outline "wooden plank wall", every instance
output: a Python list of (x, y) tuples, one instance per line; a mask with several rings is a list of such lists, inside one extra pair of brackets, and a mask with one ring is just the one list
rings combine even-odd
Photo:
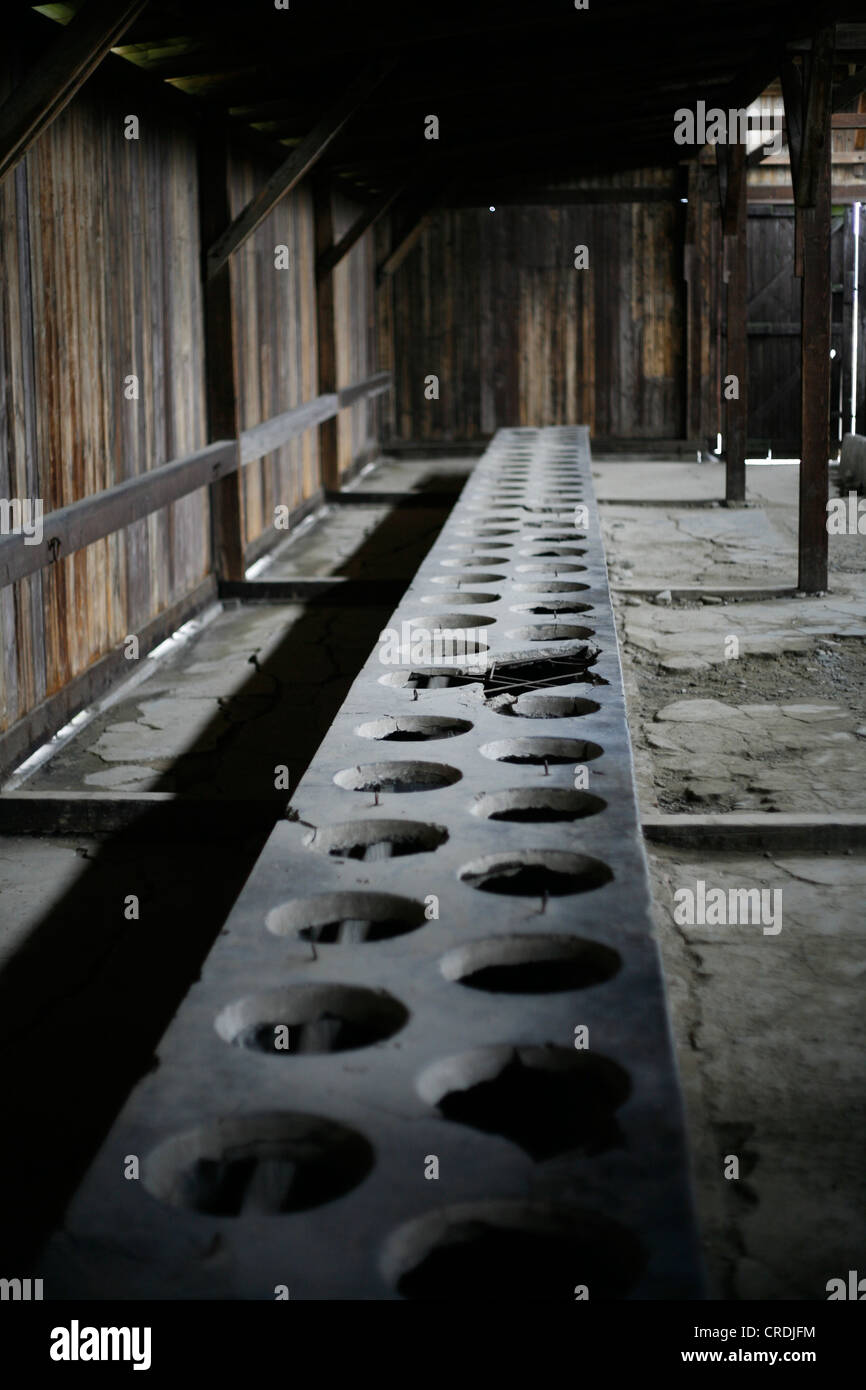
[[(0, 190), (0, 243), (4, 249), (0, 285), (0, 496), (41, 497), (45, 514), (205, 444), (194, 141), (191, 134), (153, 109), (134, 108), (141, 121), (139, 140), (124, 139), (124, 117), (131, 112), (91, 86), (59, 116)], [(41, 574), (4, 590), (0, 601), (3, 659), (0, 675), (0, 729), (8, 726), (197, 585), (209, 568), (207, 494), (200, 492), (56, 564)], [(139, 400), (124, 398), (124, 383), (132, 373), (139, 377)]]
[[(371, 229), (366, 232), (334, 270), (335, 331), (337, 359), (337, 386), (341, 388), (362, 380), (380, 369), (376, 357), (376, 327), (374, 235)], [(380, 415), (379, 397), (369, 401), (363, 400), (340, 412), (338, 418), (338, 461), (341, 475), (359, 461), (376, 453)], [(333, 196), (334, 239), (338, 242), (363, 210), (338, 191)]]
[[(0, 189), (0, 498), (42, 498), (45, 514), (204, 446), (206, 433), (195, 128), (165, 113), (157, 88), (145, 110), (139, 96), (131, 109), (96, 77), (64, 112)], [(162, 612), (190, 595), (210, 571), (210, 517), (205, 489), (0, 592), (0, 731), (8, 728)], [(247, 429), (317, 396), (314, 230), (311, 190), (305, 183), (276, 207), (232, 261), (240, 426)], [(245, 540), (248, 546), (267, 539), (278, 503), (294, 509), (313, 495), (320, 484), (316, 430), (310, 430), (244, 470)], [(350, 385), (376, 370), (373, 242), (369, 233), (337, 270), (340, 385)], [(380, 406), (362, 401), (340, 415), (341, 469), (370, 452)], [(272, 172), (267, 161), (237, 150), (230, 159), (229, 192), (235, 216)], [(357, 209), (344, 201), (338, 208), (338, 235), (354, 219)], [(139, 115), (139, 140), (124, 138), (124, 119)], [(139, 399), (124, 399), (125, 379), (139, 376)], [(0, 74), (0, 98), (14, 79), (11, 63)], [(276, 246), (288, 247), (288, 269), (277, 269)]]
[[(241, 429), (249, 429), (318, 395), (315, 294), (315, 249), (312, 195), (306, 182), (282, 200), (232, 258), (231, 267), (237, 360), (238, 406)], [(294, 509), (311, 496), (318, 485), (317, 431), (309, 430), (244, 469), (245, 543), (255, 543), (273, 524), (275, 506), (282, 504)], [(232, 218), (239, 214), (273, 171), (269, 164), (236, 154), (230, 160), (229, 183)], [(275, 247), (288, 249), (288, 268), (277, 269)]]
[[(393, 319), (395, 388), (394, 429), (398, 440), (472, 439), (504, 425), (538, 426), (581, 421), (599, 435), (631, 438), (678, 437), (682, 431), (682, 208), (671, 202), (571, 206), (449, 210), (432, 217), (417, 245), (394, 275), (390, 315)], [(425, 400), (424, 385), (427, 375), (439, 376), (440, 400)], [(590, 270), (574, 269), (574, 246), (589, 247)]]

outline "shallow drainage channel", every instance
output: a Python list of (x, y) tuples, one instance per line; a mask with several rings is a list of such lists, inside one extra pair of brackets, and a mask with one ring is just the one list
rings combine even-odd
[(275, 827), (209, 959), (159, 1047), (158, 1066), (134, 1089), (42, 1261), (47, 1296), (292, 1299), (690, 1298), (703, 1296), (681, 1110), (637, 815), (618, 655), (584, 427), (498, 431), (293, 796), (289, 817)]

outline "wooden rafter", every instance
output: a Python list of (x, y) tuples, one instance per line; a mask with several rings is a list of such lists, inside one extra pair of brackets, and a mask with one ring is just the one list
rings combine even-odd
[(148, 0), (88, 0), (72, 21), (60, 31), (39, 62), (15, 88), (0, 109), (0, 181), (17, 165), (40, 134), (47, 129), (76, 94), (120, 37), (146, 6)]
[(377, 269), (377, 284), (394, 274), (419, 239), (430, 216), (439, 208), (447, 204), (453, 190), (453, 184), (445, 184), (439, 183), (416, 203), (407, 220), (398, 232), (396, 242), (389, 254), (381, 263)]
[(207, 276), (212, 278), (260, 224), (281, 198), (291, 191), (313, 167), (370, 93), (381, 81), (393, 65), (392, 60), (376, 60), (343, 93), (338, 101), (271, 176), (259, 192), (239, 215), (214, 242), (207, 255)]
[(404, 184), (394, 187), (377, 200), (366, 207), (338, 241), (329, 247), (318, 257), (316, 269), (317, 278), (321, 279), (329, 274), (351, 249), (368, 229), (373, 226), (403, 192), (405, 188)]

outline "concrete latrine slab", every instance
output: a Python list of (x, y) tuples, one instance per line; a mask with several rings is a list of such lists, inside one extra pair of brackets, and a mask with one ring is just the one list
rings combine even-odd
[(385, 629), (267, 842), (202, 971), (158, 1048), (158, 1065), (133, 1091), (46, 1252), (42, 1267), (48, 1297), (244, 1299), (494, 1299), (502, 1293), (525, 1299), (689, 1299), (703, 1296), (680, 1097), (638, 819), (618, 651), (584, 427), (498, 431)]

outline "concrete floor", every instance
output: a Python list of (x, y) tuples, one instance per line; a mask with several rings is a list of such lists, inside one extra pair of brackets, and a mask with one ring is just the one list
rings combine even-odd
[[(826, 1280), (863, 1263), (864, 1144), (861, 896), (866, 855), (701, 852), (650, 845), (651, 877), (690, 1128), (701, 1225), (714, 1297), (824, 1299)], [(796, 469), (749, 469), (750, 509), (706, 505), (723, 494), (723, 471), (717, 465), (616, 460), (594, 464), (615, 594), (642, 811), (863, 811), (866, 754), (863, 638), (866, 633), (866, 545), (862, 537), (831, 538), (832, 588), (827, 598), (713, 603), (652, 601), (656, 591), (699, 586), (795, 584)], [(26, 1149), (0, 1159), (4, 1266), (22, 1268), (59, 1213), (132, 1084), (151, 1064), (156, 1042), (196, 974), (261, 848), (266, 829), (229, 824), (214, 876), (214, 843), (205, 835), (172, 844), (155, 819), (109, 837), (0, 838), (0, 1058), (10, 1081), (5, 1119)], [(379, 608), (297, 604), (229, 605), (202, 624), (198, 634), (95, 716), (23, 785), (30, 791), (176, 791), (186, 795), (272, 802), (274, 819), (287, 796), (274, 789), (274, 766), (285, 763), (294, 787), (394, 605)], [(400, 510), (376, 503), (332, 508), (290, 539), (257, 575), (263, 579), (333, 576), (408, 581), (446, 516), (441, 507)], [(783, 889), (783, 929), (771, 937), (755, 926), (690, 928), (673, 922), (674, 893), (702, 878), (711, 885)], [(456, 458), (423, 462), (386, 460), (358, 481), (357, 491), (458, 490), (476, 460)], [(130, 892), (141, 898), (140, 920), (125, 921), (122, 904)], [(740, 1179), (723, 1178), (725, 1155), (740, 1158)], [(724, 654), (730, 636), (739, 638), (739, 656)]]
[[(715, 1298), (824, 1299), (827, 1280), (862, 1262), (866, 1205), (863, 988), (866, 930), (862, 908), (866, 855), (858, 851), (733, 853), (649, 845), (649, 857), (657, 921), (686, 1102), (702, 1233)], [(629, 590), (735, 585), (793, 585), (796, 580), (796, 467), (749, 467), (747, 510), (710, 505), (723, 494), (723, 470), (713, 465), (594, 462), (603, 511), (606, 547), (617, 612), (642, 812), (820, 812), (866, 812), (866, 721), (863, 638), (866, 634), (866, 553), (861, 536), (831, 538), (831, 590), (824, 599), (776, 598), (761, 602), (680, 603), (634, 596)], [(676, 892), (700, 882), (710, 887), (781, 890), (781, 931), (766, 935), (760, 925), (690, 926), (675, 922)], [(739, 1157), (739, 1180), (723, 1176), (728, 1155)], [(726, 638), (738, 638), (739, 656), (726, 655)]]
[[(0, 1265), (26, 1271), (37, 1247), (52, 1228), (133, 1083), (152, 1066), (154, 1048), (218, 934), (290, 792), (275, 787), (275, 767), (285, 766), (294, 789), (395, 604), (342, 606), (336, 598), (326, 602), (227, 604), (202, 616), (189, 639), (134, 672), (132, 680), (91, 712), (72, 737), (25, 779), (10, 779), (28, 794), (173, 792), (196, 800), (225, 799), (228, 809), (216, 837), (190, 826), (181, 839), (167, 831), (157, 806), (110, 835), (0, 836), (0, 1063), (5, 1077), (4, 1118), (7, 1133), (23, 1135), (23, 1144), (0, 1149)], [(398, 592), (408, 584), (448, 515), (439, 498), (434, 506), (398, 510), (388, 505), (330, 507), (288, 540), (260, 572), (263, 578), (327, 576), (390, 579)], [(475, 460), (387, 463), (359, 485), (397, 491), (459, 491)], [(137, 920), (124, 915), (129, 894), (139, 899)]]

